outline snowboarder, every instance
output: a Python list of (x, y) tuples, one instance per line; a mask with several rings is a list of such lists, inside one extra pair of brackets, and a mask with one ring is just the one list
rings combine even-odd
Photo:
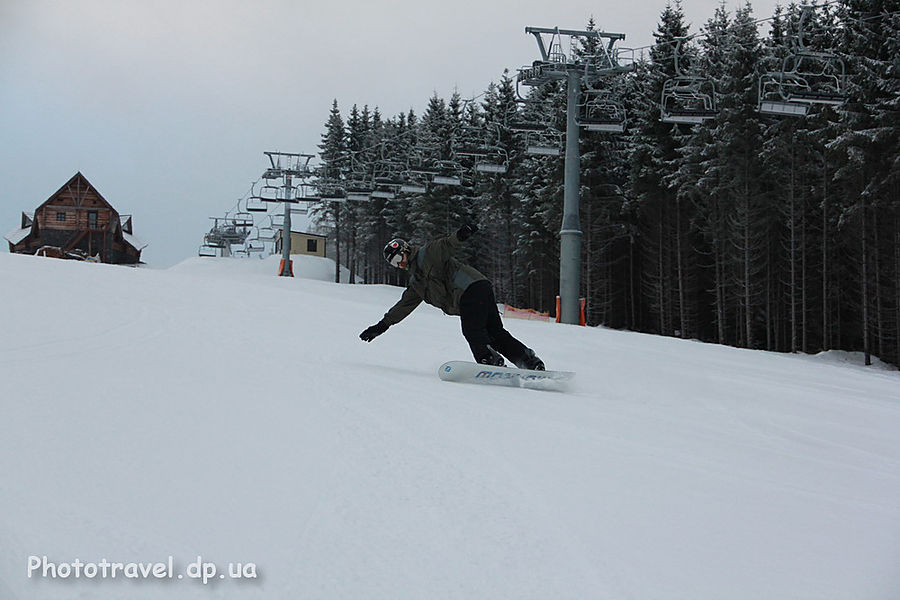
[(417, 248), (402, 239), (393, 239), (384, 248), (384, 257), (392, 266), (409, 271), (408, 284), (399, 301), (389, 309), (378, 323), (367, 328), (358, 336), (364, 341), (369, 342), (406, 317), (423, 301), (443, 310), (445, 314), (460, 316), (462, 332), (477, 363), (504, 367), (503, 356), (521, 369), (545, 370), (544, 364), (531, 349), (515, 338), (503, 327), (490, 281), (477, 270), (455, 258), (454, 254), (469, 237), (478, 230), (475, 225), (465, 224), (458, 231)]

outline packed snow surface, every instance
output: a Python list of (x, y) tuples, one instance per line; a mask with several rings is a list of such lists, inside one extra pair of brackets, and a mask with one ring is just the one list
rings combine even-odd
[[(194, 259), (168, 270), (137, 269), (1, 254), (2, 308), (0, 312), (0, 599), (270, 599), (822, 599), (879, 600), (900, 598), (900, 378), (896, 371), (861, 367), (841, 354), (802, 358), (618, 331), (506, 319), (506, 325), (551, 367), (578, 372), (569, 394), (443, 382), (435, 374), (441, 362), (470, 358), (456, 319), (424, 305), (369, 345), (356, 337), (400, 297), (398, 287), (333, 284), (333, 263), (324, 259), (298, 260), (295, 279), (275, 277), (277, 260)], [(164, 577), (136, 577), (138, 563), (161, 563)], [(198, 558), (217, 569), (203, 584)], [(121, 567), (115, 578), (100, 571), (103, 561)], [(76, 564), (93, 565), (93, 577), (73, 573)]]

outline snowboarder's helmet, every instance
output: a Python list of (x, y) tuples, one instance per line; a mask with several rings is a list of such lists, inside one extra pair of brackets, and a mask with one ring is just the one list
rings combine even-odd
[(384, 249), (384, 254), (385, 258), (392, 266), (399, 267), (400, 263), (403, 259), (403, 253), (406, 253), (410, 252), (410, 245), (404, 239), (396, 238), (388, 242)]

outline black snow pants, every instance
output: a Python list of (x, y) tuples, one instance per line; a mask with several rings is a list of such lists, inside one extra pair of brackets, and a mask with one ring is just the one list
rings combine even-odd
[(527, 348), (522, 342), (512, 336), (503, 326), (497, 307), (491, 283), (487, 279), (473, 282), (460, 297), (460, 313), (462, 332), (470, 347), (476, 362), (480, 363), (491, 357), (490, 347), (515, 365), (520, 365), (525, 360)]

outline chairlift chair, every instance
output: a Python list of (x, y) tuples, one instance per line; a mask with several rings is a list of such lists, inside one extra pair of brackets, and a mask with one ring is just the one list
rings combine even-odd
[(719, 113), (716, 104), (716, 94), (714, 86), (711, 80), (700, 76), (683, 73), (680, 62), (681, 45), (685, 38), (678, 38), (674, 52), (674, 61), (676, 76), (668, 79), (664, 82), (660, 101), (661, 121), (669, 123), (692, 124), (698, 124), (716, 117)]
[(508, 171), (509, 165), (509, 156), (507, 150), (498, 146), (490, 149), (490, 152), (476, 160), (474, 167), (475, 171), (483, 173), (498, 174), (504, 174)]
[(408, 170), (411, 174), (417, 175), (430, 176), (439, 175), (441, 171), (439, 168), (431, 166), (421, 165), (411, 165)]
[(245, 250), (250, 254), (256, 254), (265, 252), (266, 249), (265, 244), (261, 239), (258, 238), (256, 239), (247, 240)]
[(401, 174), (401, 184), (399, 187), (399, 192), (414, 194), (423, 194), (427, 192), (427, 185), (425, 180), (408, 171)]
[(461, 167), (484, 173), (506, 173), (508, 169), (508, 152), (501, 145), (501, 135), (499, 123), (488, 123), (480, 127), (467, 126), (462, 128), (460, 139), (454, 144), (453, 153)]
[(308, 203), (313, 202), (318, 202), (321, 200), (321, 196), (317, 192), (317, 187), (313, 184), (300, 184), (297, 188), (297, 193), (295, 197), (295, 201)]
[(438, 171), (432, 177), (431, 181), (437, 185), (443, 185), (458, 186), (462, 185), (462, 178), (461, 176), (463, 169), (462, 165), (456, 160), (442, 160), (434, 162)]
[(217, 257), (218, 253), (216, 247), (211, 246), (205, 243), (199, 247), (198, 256), (201, 257)]
[(544, 127), (540, 129), (521, 132), (524, 136), (525, 146), (525, 153), (530, 155), (561, 156), (562, 133), (550, 127)]
[(427, 193), (427, 187), (423, 184), (416, 183), (412, 182), (409, 182), (404, 184), (400, 187), (400, 191), (405, 193), (422, 194)]
[(260, 213), (268, 211), (268, 205), (261, 197), (257, 196), (252, 196), (247, 199), (245, 207), (247, 211)]
[(812, 105), (825, 105), (836, 106), (843, 105), (848, 99), (846, 92), (846, 70), (843, 60), (834, 53), (808, 50), (805, 45), (804, 34), (805, 23), (814, 9), (810, 6), (802, 6), (797, 34), (791, 38), (792, 51), (782, 61), (781, 70), (763, 74), (759, 81), (758, 109), (760, 113), (774, 115), (805, 116)]
[(270, 184), (266, 184), (261, 187), (259, 196), (262, 201), (267, 202), (279, 202), (282, 194), (282, 187)]
[(606, 90), (587, 90), (584, 95), (585, 100), (580, 107), (578, 121), (579, 125), (589, 131), (616, 133), (621, 133), (625, 131), (626, 123), (626, 113), (624, 107), (613, 99), (612, 94)]
[(214, 233), (209, 233), (204, 236), (204, 245), (210, 248), (221, 249), (226, 247), (226, 243), (223, 238), (218, 235)]
[(231, 220), (232, 224), (237, 228), (248, 228), (253, 227), (254, 223), (253, 216), (250, 212), (243, 211), (239, 211), (234, 214)]
[(432, 182), (437, 185), (446, 185), (457, 186), (462, 185), (462, 181), (459, 177), (451, 175), (433, 175)]
[(371, 200), (371, 195), (375, 190), (374, 186), (365, 181), (352, 181), (347, 183), (345, 199), (349, 201), (361, 201), (363, 202)]
[(332, 182), (321, 182), (316, 184), (317, 194), (320, 198), (319, 202), (342, 202), (347, 200), (347, 191), (341, 184)]
[(508, 170), (508, 164), (505, 162), (477, 162), (474, 169), (479, 172), (497, 174), (505, 174)]

